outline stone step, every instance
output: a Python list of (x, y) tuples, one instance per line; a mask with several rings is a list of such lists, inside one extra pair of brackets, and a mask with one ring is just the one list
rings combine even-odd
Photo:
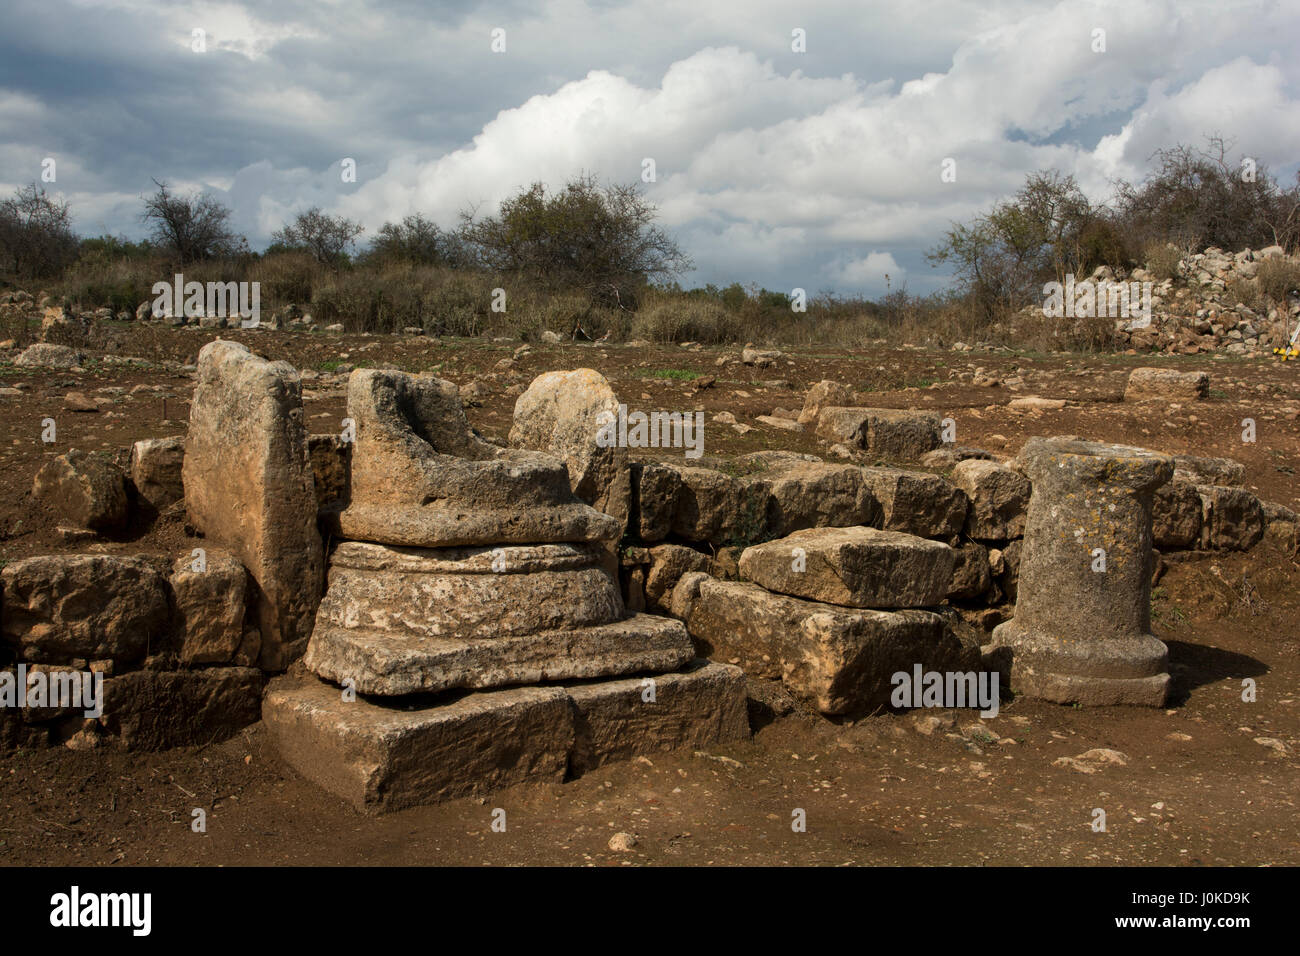
[(621, 621), (590, 627), (564, 628), (528, 634), (453, 638), (411, 632), (339, 627), (326, 621), (318, 623), (304, 661), (308, 669), (339, 684), (350, 678), (359, 693), (386, 696), (438, 692), (454, 689), (483, 689), (536, 682), (603, 677), (677, 669), (693, 657), (692, 644), (681, 622), (668, 618), (639, 614)]
[(338, 688), (310, 677), (284, 676), (271, 681), (263, 701), (263, 718), (284, 759), (302, 775), (366, 812), (383, 812), (493, 791), (527, 782), (555, 782), (610, 761), (686, 747), (707, 747), (749, 737), (743, 673), (737, 668), (697, 660), (687, 671), (653, 676), (653, 695), (645, 679), (636, 678), (566, 687), (524, 687), (468, 694), (458, 699), (411, 711), (401, 702), (386, 704), (362, 698), (347, 702)]

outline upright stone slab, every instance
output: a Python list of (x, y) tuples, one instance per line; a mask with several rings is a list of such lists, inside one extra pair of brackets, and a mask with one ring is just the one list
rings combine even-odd
[(189, 521), (209, 539), (228, 546), (253, 577), (258, 625), (262, 636), (259, 666), (269, 670), (281, 670), (303, 653), (311, 632), (323, 577), (323, 547), (316, 525), (317, 505), (303, 422), (300, 379), (287, 362), (268, 362), (237, 343), (218, 340), (207, 344), (199, 353), (197, 385), (192, 405), (183, 466), (183, 480)]
[(537, 377), (516, 402), (509, 439), (512, 446), (555, 454), (565, 462), (573, 492), (577, 497), (626, 525), (631, 503), (631, 481), (627, 448), (597, 443), (602, 424), (617, 417), (619, 402), (609, 382), (596, 370), (583, 368), (570, 371), (552, 371)]
[(1144, 449), (1059, 438), (1031, 438), (1020, 453), (1020, 466), (1033, 485), (1023, 542), (1015, 617), (994, 630), (994, 650), (1009, 656), (1012, 686), (1020, 694), (1063, 703), (1164, 705), (1169, 683), (1167, 647), (1149, 632), (1150, 584), (1153, 561), (1152, 507), (1154, 491), (1173, 476), (1173, 459)]

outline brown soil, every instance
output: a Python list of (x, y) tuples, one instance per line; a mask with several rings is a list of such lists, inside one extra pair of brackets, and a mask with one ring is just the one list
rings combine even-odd
[[(924, 735), (918, 727), (935, 712), (878, 715), (845, 725), (798, 712), (762, 728), (751, 742), (705, 754), (677, 753), (606, 767), (563, 785), (534, 786), (370, 819), (314, 787), (281, 763), (258, 726), (216, 746), (163, 753), (28, 751), (0, 758), (0, 862), (8, 864), (631, 864), (1298, 864), (1296, 793), (1300, 793), (1300, 561), (1266, 544), (1247, 554), (1199, 554), (1168, 562), (1154, 602), (1155, 630), (1169, 643), (1176, 690), (1170, 709), (1076, 709), (1015, 700), (986, 722), (971, 712), (938, 712), (949, 724)], [(1162, 361), (1211, 372), (1212, 398), (1180, 408), (1119, 403), (1127, 371), (1152, 357), (964, 354), (902, 349), (865, 353), (819, 349), (793, 352), (769, 370), (714, 364), (737, 349), (536, 346), (469, 415), (483, 433), (505, 437), (514, 403), (503, 390), (547, 370), (588, 366), (602, 371), (631, 408), (729, 412), (758, 429), (742, 437), (723, 424), (706, 427), (706, 455), (731, 455), (771, 447), (826, 454), (815, 438), (757, 425), (752, 418), (780, 406), (797, 411), (807, 385), (827, 377), (870, 390), (875, 405), (936, 409), (957, 422), (957, 442), (1011, 453), (1030, 435), (1064, 434), (1238, 459), (1246, 465), (1246, 485), (1263, 498), (1300, 510), (1297, 364), (1199, 357)], [(21, 385), (23, 396), (0, 398), (0, 559), (89, 547), (60, 540), (55, 519), (30, 501), (31, 480), (42, 461), (71, 447), (122, 449), (138, 438), (184, 433), (192, 381), (183, 371), (95, 364), (84, 373), (0, 368), (0, 385)], [(223, 334), (308, 370), (339, 360), (431, 370), (465, 385), (488, 372), (518, 344), (237, 331)], [(190, 362), (211, 333), (127, 328), (116, 354)], [(178, 515), (101, 546), (106, 550), (180, 555), (193, 546)], [(341, 388), (308, 381), (306, 415), (310, 431), (337, 431), (345, 409)], [(1087, 775), (1052, 762), (1096, 747), (1122, 751), (1128, 763)], [(99, 414), (64, 411), (63, 394), (123, 388)], [(977, 366), (1002, 379), (1019, 373), (1024, 387), (977, 388), (950, 379)], [(1007, 408), (1009, 398), (1032, 394), (1074, 402), (1060, 411), (1020, 412)], [(710, 388), (654, 374), (672, 369), (718, 378)], [(637, 835), (632, 852), (611, 852), (608, 838), (619, 830)], [(57, 419), (58, 443), (41, 444), (41, 419)], [(207, 833), (191, 832), (191, 810), (207, 809)], [(1256, 702), (1243, 702), (1241, 684), (1249, 676), (1259, 685)], [(1257, 442), (1241, 442), (1243, 417), (1257, 421)], [(507, 810), (506, 833), (491, 830), (492, 809)], [(1107, 832), (1092, 832), (1093, 808), (1106, 810)], [(807, 833), (791, 831), (796, 807), (807, 813)]]

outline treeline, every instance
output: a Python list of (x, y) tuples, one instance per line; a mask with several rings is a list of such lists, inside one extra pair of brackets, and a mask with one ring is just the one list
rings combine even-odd
[[(633, 185), (605, 184), (586, 174), (549, 193), (540, 182), (521, 189), (490, 216), (468, 210), (445, 228), (419, 212), (383, 225), (372, 237), (355, 221), (314, 208), (298, 213), (274, 233), (266, 252), (257, 253), (230, 227), (231, 211), (208, 193), (179, 194), (162, 181), (140, 203), (147, 239), (76, 236), (68, 206), (32, 183), (0, 203), (0, 282), (27, 287), (38, 284), (75, 307), (132, 310), (152, 297), (152, 284), (182, 269), (189, 280), (260, 282), (263, 309), (297, 303), (322, 324), (340, 322), (351, 331), (397, 331), (416, 326), (433, 335), (510, 334), (527, 338), (545, 329), (581, 336), (715, 343), (753, 339), (777, 343), (857, 346), (882, 338), (941, 344), (992, 337), (1017, 308), (1041, 300), (1043, 283), (1088, 274), (1099, 264), (1126, 269), (1145, 264), (1167, 275), (1182, 256), (1214, 244), (1228, 250), (1277, 244), (1293, 251), (1300, 239), (1300, 180), (1284, 189), (1262, 164), (1229, 161), (1229, 144), (1214, 136), (1205, 150), (1179, 145), (1156, 153), (1150, 173), (1139, 183), (1118, 182), (1108, 201), (1092, 204), (1071, 177), (1052, 170), (1033, 172), (1019, 192), (968, 223), (955, 223), (928, 257), (955, 277), (950, 290), (922, 297), (897, 287), (877, 301), (810, 290), (805, 312), (792, 311), (790, 293), (737, 285), (683, 290), (676, 280), (693, 265), (674, 239), (655, 224), (655, 208)], [(1104, 347), (1104, 322), (1091, 329), (1050, 330), (1050, 341), (1013, 343), (1028, 347)]]

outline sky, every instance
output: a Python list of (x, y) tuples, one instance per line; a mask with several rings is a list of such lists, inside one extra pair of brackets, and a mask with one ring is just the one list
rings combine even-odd
[(179, 191), (207, 190), (233, 210), (231, 224), (259, 250), (292, 215), (314, 205), (361, 222), (371, 237), (383, 223), (419, 211), (447, 228), (468, 208), (486, 212), (534, 180), (556, 188), (583, 172), (610, 182), (636, 182), (658, 209), (660, 222), (696, 263), (681, 281), (877, 296), (900, 286), (920, 295), (946, 285), (947, 274), (924, 259), (951, 224), (983, 213), (1041, 168), (1073, 174), (1092, 200), (1105, 200), (1117, 179), (1140, 180), (1155, 150), (1178, 143), (1202, 146), (1216, 132), (1289, 184), (1300, 167), (1300, 5), (1296, 0), (1064, 0), (1060, 2), (683, 0), (503, 2), (280, 0), (258, 3), (127, 0), (6, 0), (0, 37), (0, 193), (34, 181), (70, 203), (78, 233), (142, 238), (141, 199), (160, 179)]

